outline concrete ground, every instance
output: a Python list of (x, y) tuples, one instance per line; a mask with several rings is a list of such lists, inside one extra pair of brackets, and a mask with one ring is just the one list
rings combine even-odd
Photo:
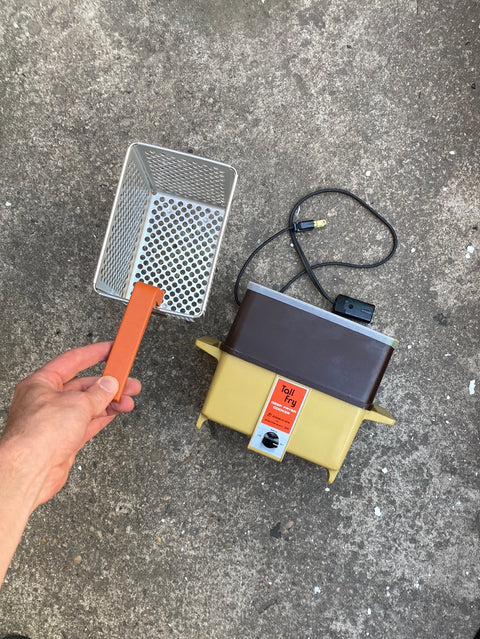
[[(124, 306), (93, 293), (92, 281), (125, 152), (131, 141), (143, 141), (231, 163), (240, 175), (206, 316), (192, 323), (159, 316), (151, 319), (134, 370), (145, 386), (134, 413), (117, 420), (79, 454), (64, 491), (33, 514), (0, 594), (0, 635), (18, 631), (36, 639), (203, 637), (207, 638), (312, 639), (473, 637), (480, 624), (478, 397), (480, 393), (478, 335), (479, 230), (479, 3), (475, 0), (235, 0), (59, 0), (11, 0), (0, 5), (2, 158), (0, 179), (1, 269), (1, 412), (5, 419), (15, 382), (59, 352), (73, 346), (114, 337)], [(373, 327), (400, 340), (376, 399), (398, 418), (395, 427), (364, 422), (334, 484), (327, 487), (325, 469), (289, 454), (281, 464), (247, 450), (247, 437), (214, 423), (197, 432), (194, 426), (214, 370), (213, 360), (193, 346), (201, 334), (225, 338), (236, 311), (231, 289), (239, 267), (258, 242), (286, 224), (291, 205), (310, 190), (330, 185), (350, 189), (379, 209), (399, 232), (399, 251), (392, 262), (371, 272), (329, 271), (320, 276), (330, 294), (346, 293), (377, 304)], [(310, 208), (329, 222), (323, 234), (304, 238), (311, 259), (374, 259), (389, 249), (387, 234), (363, 212), (340, 198), (329, 197)], [(279, 288), (299, 267), (285, 237), (258, 259), (246, 278)], [(299, 282), (290, 294), (328, 309), (308, 282)]]

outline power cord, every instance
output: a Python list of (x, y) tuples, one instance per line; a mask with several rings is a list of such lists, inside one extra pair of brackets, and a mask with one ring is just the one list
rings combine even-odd
[[(238, 274), (234, 288), (234, 295), (236, 303), (240, 305), (239, 293), (240, 281), (245, 271), (252, 260), (264, 247), (283, 234), (289, 232), (293, 246), (304, 268), (280, 289), (282, 293), (286, 291), (300, 278), (307, 275), (315, 287), (328, 302), (333, 305), (333, 311), (343, 316), (367, 322), (371, 321), (375, 307), (371, 304), (341, 294), (334, 300), (325, 290), (320, 283), (314, 271), (324, 267), (332, 266), (359, 269), (370, 269), (378, 267), (389, 261), (394, 255), (397, 249), (398, 241), (396, 232), (392, 225), (380, 214), (362, 199), (348, 190), (337, 188), (326, 188), (311, 192), (300, 199), (291, 210), (289, 217), (289, 225), (272, 235), (259, 245), (250, 255), (244, 263)], [(392, 239), (392, 246), (388, 255), (376, 262), (370, 263), (355, 263), (340, 261), (330, 261), (311, 264), (305, 255), (298, 237), (299, 233), (326, 226), (326, 220), (308, 220), (295, 222), (294, 219), (301, 205), (306, 201), (314, 197), (328, 193), (344, 195), (354, 200), (368, 211), (383, 224), (387, 227)]]

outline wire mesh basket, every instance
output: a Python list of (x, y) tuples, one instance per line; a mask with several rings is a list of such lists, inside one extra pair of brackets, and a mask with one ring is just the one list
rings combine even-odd
[(94, 280), (94, 289), (102, 295), (128, 302), (136, 281), (151, 284), (165, 291), (162, 304), (155, 311), (192, 319), (201, 316), (205, 310), (221, 242), (238, 174), (231, 166), (189, 154), (141, 143), (133, 143), (127, 153)]

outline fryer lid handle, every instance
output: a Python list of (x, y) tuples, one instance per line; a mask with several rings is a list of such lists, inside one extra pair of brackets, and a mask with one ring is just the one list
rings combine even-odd
[(119, 381), (119, 388), (113, 400), (118, 402), (121, 397), (153, 308), (160, 305), (163, 299), (164, 292), (157, 287), (141, 282), (136, 282), (134, 287), (103, 372), (103, 375), (111, 375)]

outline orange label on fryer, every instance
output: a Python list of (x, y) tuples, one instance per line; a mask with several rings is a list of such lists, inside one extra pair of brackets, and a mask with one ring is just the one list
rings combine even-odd
[(308, 389), (283, 379), (278, 378), (267, 405), (261, 418), (260, 422), (268, 426), (279, 430), (285, 433), (290, 434), (307, 393)]

